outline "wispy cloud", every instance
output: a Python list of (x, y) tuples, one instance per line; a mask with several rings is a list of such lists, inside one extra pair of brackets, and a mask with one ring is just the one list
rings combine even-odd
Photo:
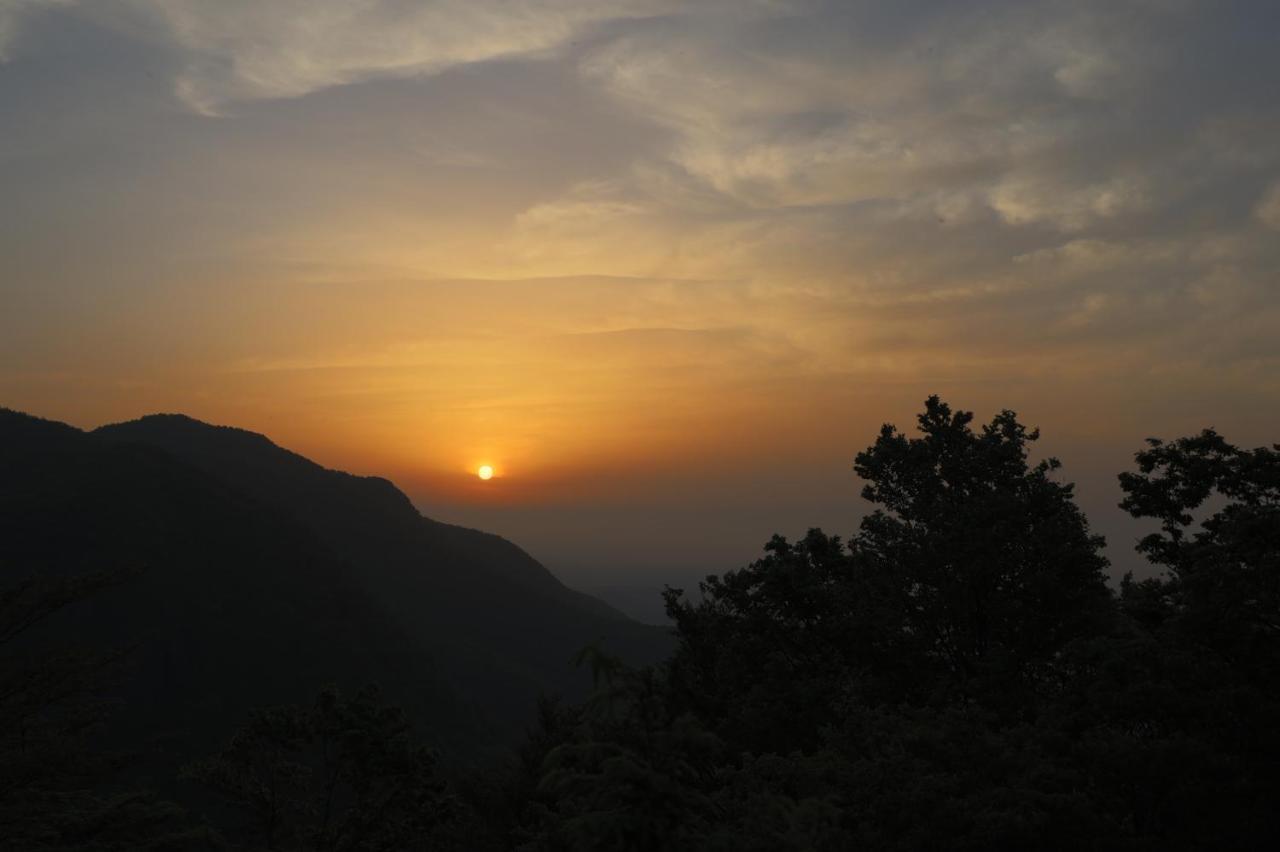
[(649, 0), (600, 3), (583, 0), (449, 0), (408, 3), (389, 0), (283, 0), (267, 3), (250, 0), (209, 3), (202, 0), (136, 0), (137, 7), (160, 18), (186, 53), (185, 66), (175, 84), (179, 96), (194, 109), (211, 115), (234, 101), (294, 97), (325, 88), (373, 79), (428, 75), (462, 64), (542, 54), (560, 49), (596, 23), (655, 14), (670, 4)]

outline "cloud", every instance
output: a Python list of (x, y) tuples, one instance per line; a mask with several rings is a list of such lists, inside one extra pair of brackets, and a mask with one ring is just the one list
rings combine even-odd
[[(714, 298), (684, 282), (663, 286), (664, 309), (645, 321), (672, 327), (750, 326), (763, 336), (803, 336), (809, 364), (878, 363), (887, 351), (902, 359), (894, 370), (940, 369), (957, 350), (1018, 345), (1048, 360), (1076, 346), (1081, 370), (1140, 340), (1147, 353), (1226, 354), (1223, 327), (1244, 329), (1258, 351), (1275, 316), (1264, 293), (1280, 252), (1262, 229), (1280, 228), (1280, 126), (1269, 86), (1280, 63), (1248, 3), (989, 0), (980, 4), (633, 0), (608, 4), (578, 0), (215, 3), (192, 0), (121, 0), (150, 24), (189, 107), (235, 118), (203, 129), (213, 141), (202, 157), (175, 156), (169, 187), (193, 180), (183, 202), (220, 224), (212, 197), (239, 213), (225, 229), (278, 258), (328, 265), (399, 264), (407, 276), (632, 276), (721, 282)], [(292, 98), (357, 81), (368, 86), (271, 109), (233, 109), (238, 102)], [(587, 294), (617, 316), (634, 310), (634, 283)], [(430, 86), (376, 84), (488, 61), (486, 69), (434, 79)], [(1195, 325), (1206, 310), (1224, 320), (1214, 328)]]
[[(895, 305), (918, 322), (926, 305), (942, 338), (1042, 322), (1083, 338), (1098, 327), (1175, 339), (1209, 300), (1221, 311), (1257, 310), (1256, 289), (1238, 282), (1264, 280), (1278, 253), (1247, 237), (1252, 216), (1270, 226), (1280, 219), (1280, 196), (1243, 197), (1237, 188), (1280, 171), (1280, 154), (1258, 140), (1280, 141), (1262, 68), (1277, 71), (1274, 53), (1238, 54), (1240, 30), (1257, 26), (1245, 9), (1186, 2), (1052, 4), (991, 2), (976, 6), (903, 4), (901, 12), (844, 4), (819, 4), (785, 22), (689, 19), (652, 21), (594, 45), (579, 62), (584, 78), (673, 132), (661, 161), (647, 162), (607, 184), (610, 205), (644, 204), (648, 218), (597, 218), (591, 237), (598, 263), (635, 261), (637, 271), (708, 275), (711, 257), (721, 274), (769, 285), (779, 294), (796, 285), (835, 295), (842, 316), (872, 309), (888, 324)], [(538, 235), (541, 262), (551, 263), (559, 241), (549, 220)]]
[[(903, 12), (903, 20), (887, 22), (854, 5), (822, 4), (812, 14), (787, 20), (787, 38), (776, 37), (777, 22), (763, 19), (729, 25), (692, 19), (647, 26), (602, 44), (582, 59), (582, 73), (623, 101), (679, 132), (670, 156), (683, 170), (744, 203), (756, 206), (844, 204), (883, 199), (906, 201), (922, 193), (963, 189), (1005, 171), (1008, 185), (996, 200), (1018, 224), (1052, 218), (1029, 206), (1030, 184), (1048, 183), (1032, 171), (1073, 136), (1086, 138), (1106, 116), (1096, 114), (1097, 104), (1130, 105), (1160, 59), (1159, 52), (1143, 42), (1139, 21), (1115, 27), (1101, 14), (1088, 14), (1049, 4), (993, 4), (966, 14), (963, 7)], [(1066, 227), (1077, 227), (1089, 211), (1106, 216), (1134, 202), (1134, 187), (1102, 186), (1074, 203), (1076, 210), (1059, 220)]]
[(990, 206), (1010, 225), (1020, 225), (1046, 223), (1060, 231), (1077, 231), (1099, 221), (1144, 210), (1151, 204), (1142, 177), (1115, 177), (1101, 183), (1079, 186), (1060, 180), (1028, 178), (1017, 174), (992, 187), (988, 196)]
[(134, 0), (134, 7), (161, 20), (185, 55), (185, 65), (176, 82), (177, 94), (196, 111), (213, 114), (234, 101), (296, 97), (324, 88), (373, 79), (426, 75), (469, 63), (542, 54), (557, 50), (597, 23), (658, 13), (666, 4), (657, 0), (623, 0), (607, 4), (578, 0), (451, 0), (412, 3), (393, 0), (243, 0), (210, 3), (199, 0)]
[(1255, 213), (1259, 220), (1269, 227), (1275, 230), (1280, 230), (1280, 180), (1269, 187), (1255, 207)]

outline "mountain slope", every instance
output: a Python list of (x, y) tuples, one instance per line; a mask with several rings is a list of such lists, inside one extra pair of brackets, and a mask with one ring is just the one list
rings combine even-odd
[(275, 444), (262, 435), (235, 428), (209, 425), (182, 415), (151, 415), (135, 421), (98, 428), (93, 435), (113, 442), (142, 444), (162, 449), (271, 506), (284, 510), (301, 520), (339, 552), (353, 558), (369, 557), (371, 550), (392, 558), (400, 547), (438, 549), (488, 580), (506, 584), (597, 616), (626, 621), (626, 617), (594, 598), (569, 590), (544, 567), (517, 546), (498, 536), (423, 518), (404, 494), (385, 478), (357, 476), (325, 468)]
[(389, 481), (328, 470), (247, 431), (210, 425), (179, 415), (156, 415), (95, 430), (93, 437), (109, 443), (142, 445), (162, 450), (301, 523), (352, 569), (352, 580), (385, 608), (394, 622), (435, 654), (462, 692), (488, 711), (486, 720), (502, 731), (516, 733), (526, 721), (534, 696), (541, 691), (581, 694), (586, 675), (568, 665), (575, 652), (588, 642), (602, 639), (606, 647), (637, 663), (659, 659), (670, 646), (665, 631), (634, 622), (595, 599), (567, 588), (532, 557), (501, 537), (425, 519)]
[(142, 578), (78, 607), (62, 634), (90, 644), (137, 645), (126, 700), (135, 732), (162, 732), (184, 742), (204, 741), (238, 719), (249, 706), (306, 699), (324, 682), (348, 685), (376, 680), (428, 728), (427, 736), (453, 755), (477, 754), (515, 738), (529, 719), (538, 692), (583, 694), (588, 676), (568, 662), (579, 648), (596, 639), (634, 663), (657, 659), (671, 646), (666, 631), (633, 622), (605, 605), (566, 587), (521, 549), (500, 537), (423, 518), (390, 482), (325, 469), (257, 435), (173, 415), (155, 416), (90, 432), (0, 409), (0, 584), (32, 573), (143, 566)]
[(303, 525), (156, 448), (106, 442), (66, 426), (0, 409), (0, 587), (9, 588), (26, 577), (124, 570), (138, 575), (64, 612), (45, 630), (61, 647), (129, 649), (113, 699), (123, 704), (113, 723), (117, 734), (133, 748), (183, 757), (208, 749), (253, 706), (305, 700), (330, 682), (349, 688), (377, 681), (422, 722), (427, 736), (468, 749), (490, 737), (427, 647), (389, 618), (383, 606), (351, 579), (350, 570)]

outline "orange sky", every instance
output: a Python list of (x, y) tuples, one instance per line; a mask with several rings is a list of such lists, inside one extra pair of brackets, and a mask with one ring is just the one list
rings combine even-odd
[[(392, 477), (431, 515), (508, 533), (575, 581), (693, 575), (740, 565), (774, 530), (798, 535), (811, 523), (852, 530), (860, 508), (849, 464), (884, 419), (906, 426), (929, 392), (986, 416), (1010, 406), (1041, 426), (1103, 529), (1129, 535), (1114, 515), (1114, 475), (1147, 433), (1178, 434), (1212, 424), (1244, 444), (1273, 440), (1280, 417), (1280, 112), (1273, 101), (1275, 12), (1234, 2), (890, 4), (538, 0), (401, 3), (33, 0), (0, 6), (0, 404), (86, 426), (167, 410), (256, 430), (327, 465)], [(499, 474), (487, 484), (473, 474), (485, 462)]]

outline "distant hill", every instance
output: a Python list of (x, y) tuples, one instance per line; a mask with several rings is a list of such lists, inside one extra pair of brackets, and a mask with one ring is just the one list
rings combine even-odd
[(328, 470), (247, 430), (213, 426), (179, 415), (157, 415), (88, 432), (0, 408), (0, 586), (35, 573), (140, 567), (141, 576), (63, 614), (58, 637), (83, 643), (132, 646), (121, 696), (123, 728), (157, 748), (186, 753), (226, 734), (252, 705), (305, 701), (327, 682), (352, 687), (372, 680), (413, 713), (424, 736), (458, 759), (476, 756), (513, 742), (528, 721), (539, 691), (581, 696), (589, 676), (569, 665), (575, 651), (595, 639), (633, 663), (659, 659), (672, 647), (667, 631), (632, 621), (598, 600), (569, 589), (517, 546), (497, 536), (425, 519), (389, 481)]

